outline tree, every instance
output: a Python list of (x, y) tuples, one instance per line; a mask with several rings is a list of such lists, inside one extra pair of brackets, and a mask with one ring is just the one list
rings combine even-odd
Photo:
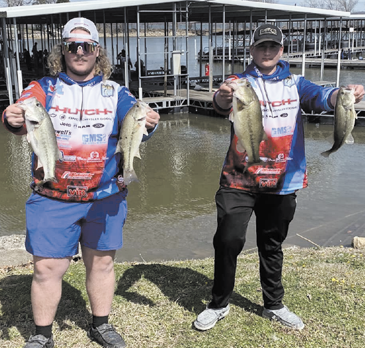
[(3, 3), (7, 4), (5, 6), (11, 7), (16, 6), (36, 5), (39, 4), (46, 4), (63, 3), (70, 2), (70, 0), (3, 0)]
[(359, 0), (307, 0), (301, 5), (304, 6), (314, 8), (320, 8), (332, 10), (351, 12), (357, 4)]
[(19, 6), (29, 5), (32, 4), (33, 0), (4, 0), (4, 2), (8, 7)]

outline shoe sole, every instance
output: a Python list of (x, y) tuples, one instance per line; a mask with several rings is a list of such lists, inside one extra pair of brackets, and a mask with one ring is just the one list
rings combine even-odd
[(196, 321), (194, 321), (194, 327), (200, 331), (205, 331), (210, 329), (214, 327), (218, 321), (219, 321), (226, 317), (229, 313), (230, 309), (229, 308), (226, 312), (222, 313), (220, 317), (215, 321), (211, 324), (207, 326), (199, 326), (198, 322)]

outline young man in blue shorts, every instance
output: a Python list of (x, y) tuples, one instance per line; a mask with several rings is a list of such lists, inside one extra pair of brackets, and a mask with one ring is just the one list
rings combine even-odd
[[(113, 263), (116, 250), (122, 247), (122, 231), (127, 212), (127, 187), (123, 184), (121, 154), (115, 154), (120, 128), (125, 116), (136, 100), (127, 89), (110, 80), (111, 66), (106, 53), (100, 46), (98, 33), (94, 23), (84, 18), (73, 18), (65, 25), (62, 36), (63, 44), (54, 46), (48, 60), (51, 76), (32, 82), (23, 92), (19, 102), (34, 96), (42, 103), (50, 115), (56, 134), (58, 146), (63, 155), (62, 161), (56, 161), (56, 181), (38, 185), (44, 176), (42, 168), (38, 168), (38, 159), (34, 155), (32, 162), (33, 192), (26, 204), (26, 249), (34, 256), (34, 273), (31, 290), (31, 300), (36, 331), (23, 348), (53, 348), (52, 325), (61, 296), (62, 279), (69, 266), (72, 256), (78, 253), (78, 242), (81, 246), (83, 259), (86, 269), (86, 287), (90, 302), (93, 318), (88, 334), (90, 338), (104, 347), (115, 348), (125, 347), (125, 342), (108, 321), (114, 294), (115, 280)], [(15, 134), (21, 135), (27, 132), (24, 122), (24, 111), (16, 104), (12, 104), (4, 111), (3, 120), (6, 127)], [(148, 139), (156, 127), (160, 116), (151, 109), (146, 114), (146, 127), (149, 134), (144, 140)]]
[[(279, 322), (291, 328), (300, 330), (305, 328), (301, 318), (291, 311), (283, 304), (284, 290), (282, 283), (282, 273), (283, 259), (282, 244), (287, 236), (289, 225), (294, 216), (296, 205), (296, 192), (307, 186), (307, 176), (304, 146), (304, 134), (301, 110), (327, 111), (334, 110), (338, 88), (324, 88), (304, 79), (304, 77), (290, 73), (288, 63), (281, 60), (284, 38), (280, 28), (270, 24), (264, 24), (257, 28), (253, 35), (250, 51), (253, 61), (244, 73), (231, 76), (220, 87), (214, 96), (213, 103), (217, 112), (227, 116), (231, 110), (234, 90), (239, 86), (236, 82), (239, 78), (247, 78), (257, 95), (261, 106), (263, 128), (266, 135), (265, 140), (261, 141), (259, 151), (261, 162), (250, 166), (246, 170), (247, 158), (246, 151), (240, 146), (232, 123), (231, 128), (231, 141), (222, 170), (219, 189), (216, 195), (217, 215), (218, 226), (213, 241), (215, 252), (215, 267), (212, 300), (204, 311), (198, 315), (194, 325), (198, 330), (209, 330), (229, 313), (229, 300), (234, 288), (237, 259), (245, 244), (247, 226), (253, 212), (256, 216), (256, 235), (260, 266), (260, 276), (264, 307), (262, 316)], [(364, 87), (360, 85), (352, 85), (357, 103), (364, 97)]]

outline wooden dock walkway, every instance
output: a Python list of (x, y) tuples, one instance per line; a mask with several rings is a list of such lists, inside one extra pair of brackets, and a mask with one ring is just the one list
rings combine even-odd
[[(173, 90), (169, 89), (166, 92), (166, 96), (164, 96), (165, 90), (156, 87), (148, 93), (149, 97), (145, 97), (142, 99), (154, 109), (163, 111), (164, 110), (168, 112), (172, 110), (180, 109), (180, 111), (188, 111), (194, 113), (200, 113), (206, 115), (221, 116), (214, 111), (212, 100), (216, 88), (214, 88), (211, 93), (207, 88), (203, 88), (203, 90), (199, 90), (189, 89), (189, 99), (187, 89), (178, 89), (175, 96)], [(333, 124), (334, 117), (333, 112), (311, 113), (307, 113), (303, 112), (303, 115), (308, 122), (325, 123)], [(355, 125), (365, 126), (365, 101), (361, 101), (360, 103), (355, 104), (355, 108), (358, 118)], [(316, 84), (327, 86), (334, 86), (335, 84), (329, 81), (317, 81)]]
[[(365, 60), (353, 59), (354, 60), (341, 59), (340, 63), (340, 67), (342, 68), (363, 69), (365, 68)], [(322, 59), (320, 58), (307, 58), (306, 56), (305, 61), (305, 65), (308, 67), (320, 67), (322, 64)], [(325, 58), (323, 61), (324, 66), (327, 67), (337, 67), (338, 61), (339, 60), (335, 59)], [(289, 63), (290, 65), (301, 66), (303, 62), (302, 58), (290, 58)]]

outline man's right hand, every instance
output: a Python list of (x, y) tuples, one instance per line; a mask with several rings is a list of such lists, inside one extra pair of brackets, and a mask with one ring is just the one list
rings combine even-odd
[(25, 119), (24, 117), (25, 111), (19, 107), (18, 106), (17, 104), (12, 104), (7, 107), (5, 111), (6, 119), (9, 125), (15, 128), (19, 128), (25, 123)]

